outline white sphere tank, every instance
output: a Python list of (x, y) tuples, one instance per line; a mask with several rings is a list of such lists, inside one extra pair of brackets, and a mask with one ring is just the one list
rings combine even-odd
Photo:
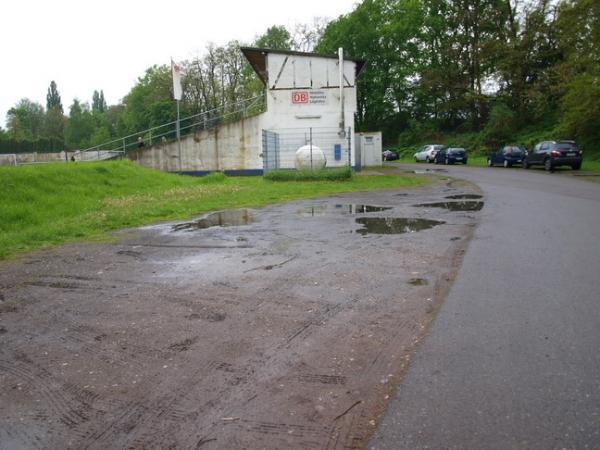
[[(325, 167), (327, 161), (323, 151), (318, 147), (314, 145), (304, 145), (296, 151), (294, 159), (294, 165), (297, 170), (319, 170)], [(311, 152), (312, 154), (312, 166), (311, 163)]]

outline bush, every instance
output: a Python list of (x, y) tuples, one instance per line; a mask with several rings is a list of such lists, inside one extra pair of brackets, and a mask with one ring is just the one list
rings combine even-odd
[(0, 140), (0, 153), (49, 153), (60, 152), (64, 150), (64, 146), (63, 142), (57, 139), (49, 138), (40, 138), (36, 140), (27, 140), (19, 141), (11, 139)]
[(487, 122), (483, 131), (484, 137), (487, 145), (493, 148), (497, 148), (505, 143), (514, 141), (514, 136), (517, 130), (517, 125), (516, 114), (507, 106), (504, 103), (498, 102), (492, 108)]
[(308, 170), (280, 169), (270, 170), (264, 174), (264, 179), (275, 181), (339, 181), (351, 179), (353, 174), (351, 166), (344, 166), (346, 167), (332, 168), (326, 168), (313, 171)]
[(562, 113), (557, 131), (560, 139), (575, 139), (579, 147), (587, 151), (591, 151), (597, 153), (600, 149), (600, 129), (598, 125), (600, 122), (600, 84), (590, 75), (580, 75), (570, 83), (564, 96), (561, 100), (561, 105)]

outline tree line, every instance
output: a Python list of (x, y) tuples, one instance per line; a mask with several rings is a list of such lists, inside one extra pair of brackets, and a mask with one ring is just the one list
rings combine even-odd
[[(115, 105), (107, 105), (102, 88), (93, 92), (91, 104), (74, 99), (66, 114), (58, 88), (54, 80), (49, 84), (46, 107), (25, 97), (8, 111), (6, 130), (0, 129), (0, 153), (37, 152), (86, 149), (120, 137), (132, 134), (176, 120), (176, 105), (173, 99), (171, 69), (169, 65), (154, 65), (146, 70), (122, 101)], [(238, 41), (232, 41), (222, 46), (208, 44), (203, 54), (181, 63), (184, 69), (183, 85), (184, 97), (180, 103), (182, 117), (209, 111), (208, 117), (233, 112), (235, 102), (258, 95), (263, 91), (263, 86), (239, 50), (243, 44)], [(267, 48), (309, 51), (314, 48), (327, 23), (325, 18), (316, 18), (310, 24), (298, 24), (290, 29), (280, 26), (272, 26), (248, 45)]]
[[(513, 139), (574, 138), (584, 149), (595, 150), (600, 142), (600, 2), (596, 0), (363, 0), (349, 13), (329, 22), (322, 18), (288, 29), (282, 26), (272, 26), (248, 45), (285, 50), (313, 51), (334, 55), (339, 47), (344, 47), (346, 55), (367, 60), (367, 65), (358, 79), (358, 108), (355, 125), (359, 131), (382, 130), (386, 142), (408, 145), (426, 140), (438, 140), (452, 133), (470, 136), (476, 146), (489, 148)], [(119, 104), (107, 106), (102, 89), (94, 92), (91, 104), (74, 100), (65, 116), (56, 84), (52, 82), (48, 90), (46, 108), (27, 99), (22, 100), (8, 112), (7, 130), (0, 130), (0, 152), (3, 142), (33, 142), (45, 139), (69, 149), (84, 148), (175, 120), (176, 106), (173, 100), (170, 66), (156, 65), (146, 71)], [(258, 95), (264, 88), (239, 51), (240, 42), (232, 41), (223, 46), (208, 45), (203, 54), (184, 62), (184, 97), (181, 103), (182, 116), (218, 109), (222, 110), (236, 101)]]
[(402, 144), (438, 138), (449, 133), (474, 133), (480, 146), (492, 147), (515, 137), (575, 139), (584, 147), (593, 150), (600, 142), (600, 1), (590, 0), (363, 0), (352, 12), (329, 23), (317, 46), (319, 52), (330, 53), (343, 46), (347, 53), (368, 60), (368, 66), (358, 79), (358, 112), (356, 120), (358, 129), (381, 129), (387, 138)]

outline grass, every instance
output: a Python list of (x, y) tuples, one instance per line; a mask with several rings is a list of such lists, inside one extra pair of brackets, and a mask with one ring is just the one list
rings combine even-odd
[(272, 181), (257, 177), (226, 177), (219, 173), (203, 177), (180, 176), (148, 169), (127, 161), (72, 164), (58, 163), (32, 166), (0, 167), (0, 260), (28, 250), (85, 237), (101, 236), (108, 231), (163, 220), (187, 218), (198, 213), (226, 208), (251, 207), (334, 193), (416, 186), (429, 182), (425, 178), (394, 174), (358, 175), (344, 181)]
[(351, 180), (353, 173), (351, 167), (340, 167), (338, 168), (325, 168), (313, 171), (307, 170), (290, 170), (283, 169), (271, 170), (264, 174), (264, 178), (273, 181), (319, 181), (332, 181)]

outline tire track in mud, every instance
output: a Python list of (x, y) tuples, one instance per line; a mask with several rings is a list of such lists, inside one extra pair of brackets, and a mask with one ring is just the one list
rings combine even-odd
[[(128, 448), (140, 449), (153, 448), (172, 448), (188, 447), (197, 441), (196, 433), (202, 429), (196, 420), (204, 414), (213, 415), (213, 424), (217, 424), (217, 419), (219, 407), (231, 387), (247, 384), (248, 377), (238, 374), (245, 371), (223, 361), (211, 361), (206, 365), (197, 369), (190, 375), (186, 375), (184, 381), (180, 378), (174, 382), (155, 375), (153, 380), (145, 380), (153, 393), (147, 401), (129, 404), (123, 407), (118, 416), (99, 432), (89, 435), (80, 445), (82, 449), (104, 449), (116, 444)], [(211, 389), (210, 378), (222, 378), (223, 374), (234, 381), (217, 390)], [(193, 436), (186, 428), (194, 429)], [(200, 379), (204, 383), (197, 383)]]
[(43, 404), (36, 407), (28, 414), (39, 421), (50, 417), (54, 418), (72, 432), (77, 432), (78, 426), (88, 421), (92, 407), (89, 400), (95, 401), (95, 397), (69, 385), (64, 385), (49, 372), (42, 368), (17, 362), (16, 364), (10, 361), (0, 360), (0, 371), (12, 377), (16, 383), (27, 382), (21, 389), (25, 395), (37, 395), (44, 400)]
[[(183, 432), (176, 435), (175, 430), (189, 428), (189, 424), (179, 420), (173, 421), (169, 418), (195, 417), (202, 414), (204, 418), (201, 424), (195, 423), (196, 431), (205, 436), (214, 436), (211, 432), (223, 425), (222, 418), (236, 413), (229, 405), (243, 404), (256, 399), (257, 395), (254, 386), (264, 378), (260, 371), (255, 372), (226, 361), (212, 361), (205, 367), (200, 369), (191, 376), (192, 379), (204, 375), (203, 383), (196, 392), (187, 384), (178, 387), (174, 392), (170, 382), (164, 382), (165, 386), (156, 386), (152, 391), (163, 394), (145, 404), (143, 413), (136, 417), (136, 427), (141, 436), (124, 439), (131, 448), (166, 448), (170, 445), (188, 447), (197, 442), (198, 436)], [(288, 444), (291, 440), (296, 444), (306, 448), (318, 448), (327, 437), (331, 429), (317, 428), (302, 424), (281, 424), (264, 421), (255, 422), (241, 417), (239, 423), (247, 424), (237, 430), (243, 434), (250, 433), (259, 436), (258, 440), (254, 438), (257, 444), (264, 441), (266, 435), (280, 435)], [(264, 367), (267, 372), (273, 370), (273, 365), (284, 365), (290, 356), (281, 355), (281, 350), (290, 347), (298, 337), (305, 340), (312, 332), (311, 327), (323, 325), (342, 310), (344, 305), (338, 304), (332, 307), (328, 305), (321, 314), (306, 321), (279, 344), (271, 348), (268, 356), (253, 361), (253, 366)], [(111, 442), (121, 442), (118, 438), (119, 430), (125, 428), (117, 422), (127, 419), (130, 415), (126, 415), (110, 426), (104, 434), (90, 438), (91, 442), (83, 445), (88, 449), (103, 448)], [(225, 388), (211, 392), (210, 381), (205, 378), (212, 370), (220, 379), (224, 373), (227, 379)], [(208, 408), (185, 409), (185, 403), (194, 397), (203, 398)], [(323, 380), (341, 383), (344, 379), (337, 377)], [(127, 434), (135, 433), (132, 427)], [(319, 438), (311, 441), (310, 436)], [(109, 430), (117, 430), (116, 435)], [(355, 302), (348, 302), (348, 307)], [(171, 422), (168, 427), (164, 422)], [(165, 428), (170, 431), (165, 434)], [(308, 375), (307, 380), (312, 378)]]

